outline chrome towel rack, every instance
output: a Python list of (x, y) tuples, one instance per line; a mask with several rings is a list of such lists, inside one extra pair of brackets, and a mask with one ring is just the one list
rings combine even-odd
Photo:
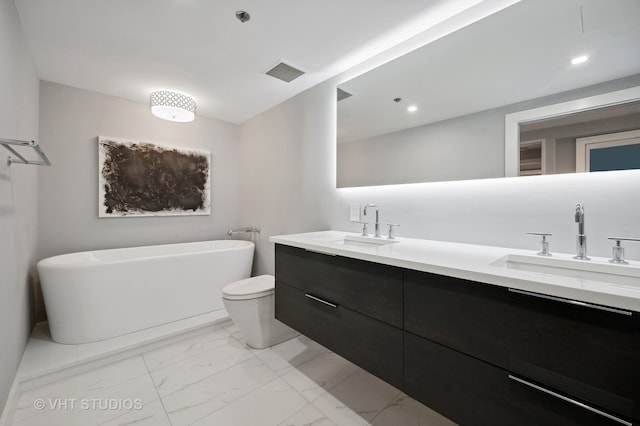
[[(13, 154), (16, 158), (8, 157), (8, 165), (15, 163), (21, 164), (36, 165), (51, 166), (51, 163), (38, 144), (34, 141), (25, 141), (0, 138), (0, 145), (4, 146), (7, 150)], [(12, 146), (29, 147), (36, 151), (41, 160), (28, 160), (22, 155), (15, 150)]]
[(232, 236), (233, 234), (240, 233), (260, 233), (261, 229), (258, 227), (253, 226), (249, 226), (244, 228), (230, 229), (227, 233), (228, 236)]

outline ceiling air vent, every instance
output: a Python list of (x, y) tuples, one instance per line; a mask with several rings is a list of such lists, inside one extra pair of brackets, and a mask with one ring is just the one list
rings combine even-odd
[(304, 72), (282, 62), (281, 62), (268, 71), (267, 70), (266, 74), (286, 82), (290, 82), (304, 74)]
[(349, 93), (340, 88), (337, 88), (337, 100), (338, 102), (352, 96), (353, 95)]

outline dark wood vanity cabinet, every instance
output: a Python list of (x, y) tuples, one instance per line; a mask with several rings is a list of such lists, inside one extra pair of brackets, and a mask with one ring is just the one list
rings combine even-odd
[[(476, 389), (478, 393), (472, 400), (479, 401), (485, 396), (488, 411), (496, 401), (504, 404), (505, 425), (521, 417), (520, 424), (608, 424), (611, 420), (569, 403), (563, 397), (625, 420), (640, 419), (640, 322), (637, 313), (586, 304), (574, 304), (561, 299), (555, 300), (533, 293), (525, 294), (507, 288), (414, 271), (406, 271), (404, 280), (405, 298), (404, 310), (405, 328), (405, 391), (438, 410), (434, 403), (419, 396), (432, 374), (431, 366), (417, 360), (445, 351), (453, 359), (460, 358), (460, 368), (450, 367), (450, 371), (476, 371), (470, 378), (483, 380), (483, 369), (495, 384), (485, 392), (475, 384), (462, 386), (469, 391)], [(460, 417), (458, 400), (449, 411), (442, 407), (442, 413), (465, 424), (484, 424)], [(452, 373), (452, 383), (463, 384), (466, 379)], [(465, 391), (458, 388), (451, 396)], [(561, 415), (555, 423), (549, 420)], [(416, 377), (424, 378), (424, 386)], [(420, 374), (421, 365), (427, 372)], [(438, 345), (438, 350), (432, 348), (433, 343)], [(537, 393), (535, 404), (530, 403)]]
[(276, 253), (275, 268), (277, 281), (297, 288), (306, 293), (321, 298), (402, 329), (403, 314), (402, 307), (403, 292), (402, 291), (403, 269), (339, 256), (335, 256), (282, 245), (276, 245)]
[(456, 422), (465, 425), (577, 425), (640, 424), (640, 313), (585, 304), (573, 304), (568, 301), (450, 277), (410, 270), (338, 256), (323, 254), (276, 244), (276, 318), (383, 379)]
[(276, 279), (275, 306), (276, 318), (398, 388), (402, 388), (402, 297), (402, 269), (343, 257), (317, 253), (282, 245), (276, 245)]
[(427, 339), (422, 338), (407, 332), (405, 336), (404, 392), (461, 425), (524, 426), (554, 426), (569, 425), (573, 426), (620, 425), (618, 422), (596, 414), (518, 381), (518, 377), (505, 370)]

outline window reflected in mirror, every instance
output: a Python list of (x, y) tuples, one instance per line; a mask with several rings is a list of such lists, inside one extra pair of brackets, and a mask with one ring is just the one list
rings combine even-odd
[(520, 124), (520, 176), (549, 174), (574, 173), (588, 171), (604, 171), (634, 169), (640, 168), (640, 101), (566, 115), (561, 117)]

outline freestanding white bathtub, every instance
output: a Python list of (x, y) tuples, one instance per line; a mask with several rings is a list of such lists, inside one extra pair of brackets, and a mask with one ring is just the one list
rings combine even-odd
[(37, 263), (52, 339), (58, 343), (75, 344), (99, 341), (182, 319), (188, 318), (223, 308), (222, 289), (228, 283), (250, 277), (254, 251), (254, 242), (241, 240), (220, 240), (93, 251), (65, 254), (44, 259)]

